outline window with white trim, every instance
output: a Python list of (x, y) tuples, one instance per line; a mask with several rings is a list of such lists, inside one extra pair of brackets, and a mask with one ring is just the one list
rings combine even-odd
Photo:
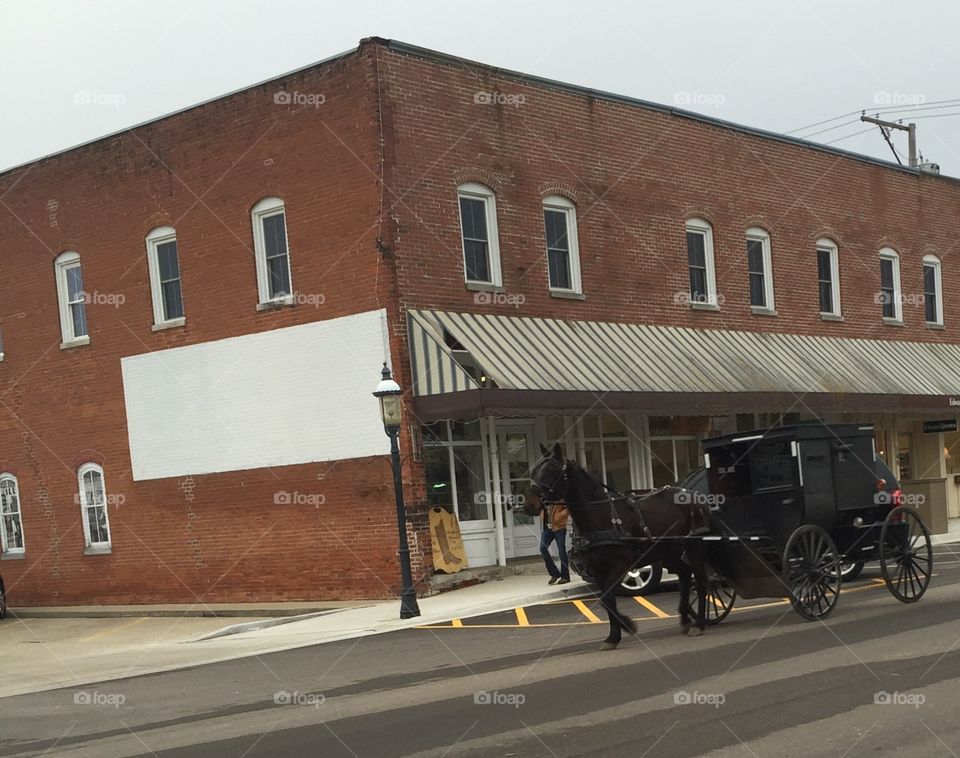
[(7, 555), (23, 554), (25, 551), (18, 483), (16, 477), (9, 473), (1, 473), (0, 478), (0, 550)]
[(763, 228), (751, 228), (746, 231), (746, 244), (750, 303), (753, 308), (768, 311), (774, 311), (774, 297), (772, 267), (771, 242), (769, 234)]
[(543, 200), (543, 209), (548, 269), (548, 282), (550, 291), (581, 294), (580, 263), (575, 205), (568, 199), (561, 196), (549, 196)]
[(79, 497), (86, 548), (96, 549), (110, 549), (111, 543), (108, 513), (103, 471), (102, 467), (94, 463), (88, 463), (81, 466), (78, 470)]
[(584, 456), (584, 467), (598, 477), (611, 488), (622, 492), (632, 488), (629, 451), (629, 435), (625, 423), (617, 416), (584, 416), (580, 421), (580, 430)]
[(902, 321), (902, 295), (901, 291), (899, 257), (897, 253), (891, 248), (885, 248), (880, 251), (880, 290), (877, 294), (876, 300), (881, 306), (883, 318), (888, 321), (897, 322)]
[(283, 302), (292, 302), (293, 294), (288, 244), (285, 219), (285, 204), (280, 198), (270, 197), (260, 201), (252, 208), (252, 222), (258, 285), (259, 300), (261, 304)]
[(480, 422), (439, 421), (422, 428), (427, 488), (427, 502), (429, 507), (442, 507), (456, 515), (459, 521), (493, 521), (489, 482), (489, 463), (482, 436)]
[(686, 237), (688, 258), (690, 290), (689, 294), (691, 306), (696, 307), (700, 306), (719, 307), (716, 288), (712, 226), (702, 219), (691, 219), (686, 222)]
[(85, 309), (87, 295), (84, 291), (80, 255), (71, 251), (62, 253), (55, 261), (55, 273), (58, 295), (59, 310), (63, 345), (68, 346), (89, 343), (87, 319)]
[(818, 291), (819, 305), (821, 316), (841, 317), (838, 250), (837, 245), (830, 239), (819, 239), (816, 244)]
[(923, 259), (923, 273), (925, 320), (928, 324), (943, 325), (942, 278), (940, 259), (933, 255), (926, 255)]
[(176, 233), (172, 227), (157, 227), (146, 236), (146, 242), (155, 326), (166, 326), (184, 323), (184, 311), (181, 288), (181, 282)]
[(491, 190), (482, 184), (472, 182), (461, 185), (458, 189), (458, 200), (464, 260), (465, 281), (469, 283), (478, 283), (498, 286), (502, 285), (495, 196)]

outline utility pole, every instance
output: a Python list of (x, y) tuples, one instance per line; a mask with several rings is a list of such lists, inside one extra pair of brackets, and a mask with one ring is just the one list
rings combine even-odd
[(885, 121), (878, 118), (862, 115), (860, 121), (876, 124), (879, 126), (884, 137), (893, 152), (897, 162), (902, 164), (890, 139), (889, 130), (894, 129), (908, 132), (908, 160), (910, 168), (917, 168), (918, 166), (916, 143), (916, 127), (915, 123), (905, 124)]

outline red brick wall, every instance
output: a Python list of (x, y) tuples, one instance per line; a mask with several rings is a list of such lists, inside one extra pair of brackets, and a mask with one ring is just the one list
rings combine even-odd
[[(890, 339), (956, 341), (960, 314), (960, 267), (952, 261), (960, 209), (960, 183), (943, 178), (909, 175), (879, 166), (622, 103), (536, 86), (460, 63), (443, 63), (381, 48), (380, 61), (390, 111), (388, 141), (395, 142), (396, 155), (387, 172), (392, 195), (404, 197), (391, 211), (399, 218), (401, 286), (404, 306), (475, 311), (474, 294), (464, 288), (456, 189), (458, 182), (473, 179), (495, 185), (505, 292), (524, 296), (523, 306), (478, 306), (490, 312), (527, 316), (541, 316)], [(541, 196), (560, 185), (576, 198), (585, 301), (558, 300), (548, 295)], [(904, 327), (884, 325), (874, 297), (879, 289), (878, 248), (888, 244), (900, 251), (903, 295), (922, 295), (921, 258), (929, 251), (943, 256), (945, 332), (924, 325), (922, 305), (904, 305)], [(698, 214), (713, 223), (718, 293), (726, 299), (719, 312), (696, 311), (674, 302), (674, 294), (688, 292), (684, 219)], [(750, 311), (744, 233), (751, 226), (765, 226), (771, 235), (777, 318), (754, 315)], [(817, 297), (815, 240), (835, 236), (840, 248), (842, 324), (821, 321)], [(477, 91), (503, 93), (521, 104), (483, 105), (474, 102)]]
[[(398, 581), (393, 490), (387, 457), (140, 482), (132, 481), (120, 367), (121, 357), (386, 307), (394, 293), (390, 263), (377, 252), (380, 154), (376, 79), (369, 49), (1, 175), (0, 248), (4, 284), (0, 307), (5, 357), (0, 366), (0, 459), (19, 478), (27, 559), (0, 561), (12, 605), (271, 600), (372, 597), (394, 595)], [(285, 199), (294, 289), (306, 295), (323, 295), (324, 303), (259, 313), (249, 209), (271, 194)], [(177, 227), (186, 327), (154, 333), (144, 235), (158, 224)], [(91, 345), (62, 351), (52, 260), (65, 249), (81, 254), (86, 291), (122, 298), (122, 305), (87, 305)], [(75, 469), (88, 459), (102, 462), (108, 494), (123, 502), (110, 507), (112, 555), (85, 556)], [(323, 494), (323, 505), (274, 505), (276, 491)], [(324, 97), (320, 107), (277, 104), (273, 95), (280, 90)], [(414, 558), (422, 576), (422, 540)], [(378, 379), (378, 366), (371, 366), (371, 388)]]

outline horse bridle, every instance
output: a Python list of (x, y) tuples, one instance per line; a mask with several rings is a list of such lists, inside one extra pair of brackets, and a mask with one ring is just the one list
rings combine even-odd
[(532, 481), (531, 489), (534, 487), (542, 493), (540, 496), (541, 501), (547, 504), (555, 503), (562, 499), (557, 493), (556, 488), (559, 483), (568, 479), (567, 470), (567, 463), (565, 459), (553, 481), (548, 485), (543, 484), (539, 481)]

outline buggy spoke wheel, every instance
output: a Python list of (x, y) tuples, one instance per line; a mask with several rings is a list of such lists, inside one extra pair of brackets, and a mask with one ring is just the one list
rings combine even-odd
[(832, 539), (826, 531), (816, 525), (805, 525), (798, 528), (790, 537), (784, 550), (783, 561), (784, 582), (789, 590), (792, 605), (799, 615), (808, 620), (824, 619), (831, 613), (839, 599), (841, 580), (841, 569), (838, 551)]
[[(709, 580), (708, 591), (705, 606), (705, 622), (710, 626), (718, 624), (729, 614), (733, 607), (737, 596), (734, 589), (721, 579)], [(698, 598), (695, 582), (691, 581), (688, 596), (689, 607), (696, 614)]]
[(930, 581), (933, 565), (933, 556), (930, 535), (919, 514), (915, 509), (905, 506), (900, 506), (891, 510), (884, 521), (880, 538), (880, 556), (881, 574), (891, 594), (903, 603), (916, 602), (925, 593)]

